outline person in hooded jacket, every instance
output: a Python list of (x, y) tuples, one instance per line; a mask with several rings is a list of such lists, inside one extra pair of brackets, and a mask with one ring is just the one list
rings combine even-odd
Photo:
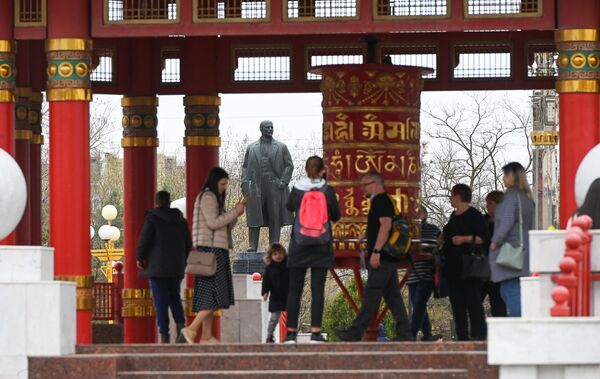
[(144, 225), (139, 240), (137, 248), (137, 266), (141, 269), (140, 276), (148, 277), (152, 291), (161, 343), (170, 343), (168, 310), (170, 307), (173, 318), (177, 325), (178, 334), (185, 325), (185, 318), (180, 293), (180, 285), (184, 275), (187, 257), (192, 247), (192, 241), (186, 220), (180, 210), (175, 208), (170, 208), (170, 194), (166, 191), (159, 191), (156, 195), (155, 200), (156, 208), (146, 212)]
[[(324, 290), (327, 271), (335, 263), (332, 239), (322, 245), (297, 245), (294, 234), (298, 232), (293, 227), (288, 252), (287, 265), (289, 269), (289, 290), (287, 302), (287, 310), (288, 314), (287, 323), (288, 330), (284, 343), (291, 344), (296, 343), (300, 302), (304, 286), (305, 275), (308, 268), (311, 268), (311, 332), (310, 343), (326, 342), (321, 333), (321, 326), (324, 307)], [(325, 182), (326, 170), (323, 159), (318, 156), (312, 156), (307, 159), (305, 167), (307, 176), (296, 182), (286, 204), (287, 209), (294, 212), (297, 216), (304, 193), (314, 189), (323, 190), (327, 204), (328, 222), (336, 222), (341, 216), (335, 190)]]
[(286, 310), (286, 305), (289, 286), (289, 274), (287, 266), (287, 252), (284, 246), (278, 243), (273, 243), (269, 248), (265, 257), (266, 268), (262, 277), (262, 284), (261, 293), (265, 301), (269, 300), (268, 309), (271, 314), (268, 324), (266, 343), (274, 343), (274, 331), (279, 322), (281, 312)]

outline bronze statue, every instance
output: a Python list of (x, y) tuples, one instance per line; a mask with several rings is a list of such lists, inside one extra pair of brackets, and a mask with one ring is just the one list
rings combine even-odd
[(293, 170), (293, 162), (288, 149), (285, 144), (273, 139), (273, 125), (271, 121), (266, 120), (260, 123), (261, 138), (257, 141), (248, 145), (243, 163), (241, 185), (243, 194), (249, 198), (246, 209), (247, 217), (247, 224), (249, 228), (249, 246), (248, 251), (256, 251), (258, 246), (260, 227), (269, 227), (269, 243), (279, 242), (281, 227), (285, 225), (291, 225), (293, 221), (293, 214), (286, 209), (285, 205), (289, 192), (288, 185), (291, 179)]

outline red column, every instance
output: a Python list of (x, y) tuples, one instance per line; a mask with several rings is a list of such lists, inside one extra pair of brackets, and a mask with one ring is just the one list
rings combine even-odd
[[(30, 182), (30, 147), (32, 139), (32, 133), (29, 122), (29, 99), (31, 95), (31, 89), (27, 87), (18, 87), (15, 92), (16, 96), (15, 113), (15, 158), (21, 169), (25, 178), (29, 194)], [(18, 245), (31, 245), (30, 220), (30, 199), (28, 195), (27, 204), (24, 213), (15, 231), (15, 243)]]
[[(14, 156), (15, 151), (14, 136), (14, 102), (15, 74), (14, 65), (15, 67), (14, 45), (11, 40), (4, 39), (0, 39), (0, 147), (10, 154)], [(13, 232), (0, 241), (0, 245), (11, 245), (15, 244), (15, 233)], [(0, 38), (6, 37), (4, 31), (4, 27), (0, 26), (0, 34)], [(0, 5), (10, 6), (12, 9), (12, 4), (6, 4), (6, 1), (0, 2)], [(0, 15), (0, 24), (1, 26), (2, 22), (4, 17)], [(12, 35), (12, 29), (9, 34)]]
[[(207, 175), (211, 168), (219, 165), (219, 149), (221, 142), (219, 135), (219, 127), (220, 121), (219, 116), (220, 96), (185, 96), (184, 100), (185, 112), (184, 122), (186, 127), (184, 141), (184, 145), (186, 149), (186, 215), (190, 229), (192, 228), (194, 203), (197, 195), (201, 190)], [(193, 319), (194, 315), (191, 310), (191, 304), (194, 282), (194, 276), (188, 274), (187, 278), (186, 307), (186, 314), (189, 320)], [(220, 317), (214, 317), (213, 334), (216, 338), (220, 338)]]
[(600, 140), (600, 30), (600, 3), (596, 1), (578, 0), (557, 2), (558, 29), (555, 35), (559, 56), (557, 60), (559, 75), (556, 85), (559, 98), (560, 187), (560, 219), (561, 227), (565, 226), (568, 219), (576, 208), (574, 183), (577, 170), (583, 158)]
[(123, 297), (124, 343), (151, 343), (156, 342), (154, 308), (147, 278), (138, 277), (139, 270), (136, 265), (136, 252), (139, 235), (143, 226), (145, 212), (154, 207), (154, 197), (156, 190), (156, 148), (159, 144), (156, 131), (158, 98), (153, 97), (126, 97), (122, 98), (123, 116), (122, 123), (124, 128), (123, 133), (122, 146), (124, 150), (124, 240), (125, 268)]
[(28, 203), (30, 208), (30, 245), (42, 245), (41, 195), (42, 190), (41, 181), (41, 147), (44, 141), (41, 128), (41, 108), (43, 99), (41, 92), (35, 92), (30, 96), (29, 120), (32, 137), (30, 148), (30, 172), (29, 199)]

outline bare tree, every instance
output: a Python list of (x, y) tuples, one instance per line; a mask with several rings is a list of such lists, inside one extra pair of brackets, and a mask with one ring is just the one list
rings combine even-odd
[(520, 108), (506, 96), (501, 100), (489, 93), (471, 92), (466, 94), (468, 101), (448, 107), (437, 107), (425, 106), (423, 111), (430, 126), (425, 127), (426, 141), (423, 145), (422, 174), (422, 196), (424, 204), (429, 207), (431, 220), (439, 225), (444, 225), (451, 210), (448, 198), (452, 186), (459, 183), (468, 184), (473, 190), (473, 204), (482, 208), (486, 194), (493, 190), (502, 189), (500, 167), (508, 160), (506, 154), (516, 148), (524, 145), (528, 159), (523, 165), (530, 168), (532, 155), (527, 136), (529, 132), (529, 111)]

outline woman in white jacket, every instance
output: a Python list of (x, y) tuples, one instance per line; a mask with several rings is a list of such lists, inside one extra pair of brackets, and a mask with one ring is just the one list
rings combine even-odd
[(199, 326), (203, 325), (201, 343), (214, 343), (218, 342), (212, 335), (213, 312), (218, 309), (226, 309), (234, 304), (234, 299), (232, 275), (229, 257), (229, 252), (232, 247), (231, 231), (237, 220), (244, 212), (247, 199), (245, 198), (235, 205), (233, 209), (226, 211), (224, 207), (229, 175), (225, 170), (219, 167), (214, 167), (209, 173), (202, 190), (195, 200), (193, 219), (193, 245), (200, 251), (216, 254), (217, 269), (215, 275), (211, 277), (196, 276), (195, 280), (192, 310), (198, 314), (188, 327), (182, 329), (181, 334), (187, 343), (194, 343)]

